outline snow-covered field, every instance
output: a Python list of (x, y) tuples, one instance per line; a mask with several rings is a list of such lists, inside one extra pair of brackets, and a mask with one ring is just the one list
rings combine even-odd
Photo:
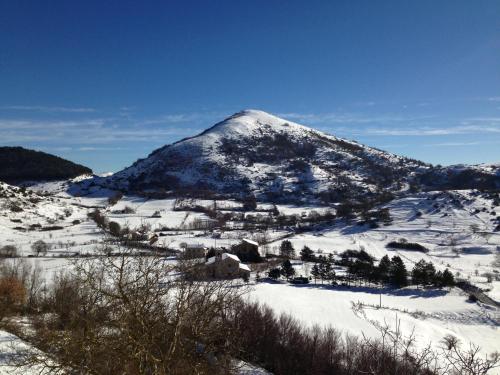
[(6, 196), (0, 197), (0, 246), (13, 245), (17, 247), (19, 255), (26, 256), (33, 253), (31, 247), (34, 242), (41, 240), (50, 245), (50, 255), (67, 255), (75, 252), (80, 253), (85, 253), (93, 250), (102, 238), (102, 234), (93, 221), (88, 218), (87, 214), (94, 203), (90, 197), (90, 201), (84, 198), (72, 197), (62, 193), (49, 195), (25, 194), (6, 185), (2, 184), (7, 190)]
[[(500, 252), (500, 232), (493, 232), (492, 218), (500, 215), (500, 208), (482, 211), (484, 207), (489, 207), (489, 203), (477, 198), (459, 209), (449, 204), (447, 195), (439, 193), (422, 193), (411, 197), (396, 200), (387, 205), (393, 220), (391, 225), (372, 229), (355, 225), (347, 226), (343, 225), (314, 232), (296, 235), (289, 238), (297, 250), (306, 245), (312, 249), (321, 253), (340, 253), (347, 249), (364, 249), (379, 260), (385, 254), (401, 256), (410, 268), (421, 259), (433, 262), (437, 269), (448, 268), (462, 277), (471, 279), (478, 275), (500, 271), (491, 265)], [(428, 253), (387, 249), (386, 244), (391, 241), (396, 241), (402, 238), (420, 244), (429, 249)], [(471, 191), (453, 193), (463, 200), (471, 199)], [(279, 242), (273, 245), (276, 251)], [(490, 212), (497, 212), (493, 216)]]
[(30, 348), (30, 346), (15, 335), (2, 330), (0, 330), (0, 375), (33, 375), (42, 373), (42, 369), (37, 367), (19, 367), (15, 365), (18, 360), (18, 354)]
[[(460, 339), (463, 344), (473, 343), (480, 346), (484, 355), (498, 350), (500, 339), (500, 311), (492, 307), (467, 302), (467, 296), (458, 289), (446, 290), (425, 290), (410, 288), (398, 290), (357, 287), (352, 288), (317, 285), (294, 285), (282, 283), (272, 283), (262, 282), (255, 285), (249, 297), (252, 300), (267, 304), (280, 313), (286, 313), (296, 318), (305, 325), (333, 326), (345, 333), (359, 336), (364, 333), (367, 337), (380, 338), (380, 333), (370, 321), (386, 324), (394, 330), (398, 324), (405, 335), (415, 334), (417, 348), (423, 348), (430, 342), (435, 349), (439, 347), (444, 336), (451, 334)], [(353, 305), (359, 302), (365, 305), (361, 311), (354, 312)], [(377, 308), (381, 299), (383, 308)]]
[[(245, 238), (267, 238), (267, 252), (277, 252), (282, 239), (289, 238), (298, 253), (303, 246), (308, 246), (319, 254), (340, 253), (348, 249), (363, 249), (378, 259), (387, 254), (401, 256), (410, 270), (420, 259), (432, 261), (437, 269), (449, 268), (455, 275), (470, 281), (488, 292), (491, 298), (500, 301), (500, 284), (498, 280), (500, 249), (500, 232), (494, 232), (496, 216), (500, 216), (500, 209), (473, 191), (438, 192), (420, 193), (394, 200), (386, 205), (393, 220), (391, 224), (371, 229), (366, 226), (342, 223), (295, 235), (291, 230), (246, 231), (242, 230), (214, 231), (188, 228), (195, 222), (211, 219), (202, 212), (174, 211), (174, 199), (156, 200), (126, 196), (113, 205), (108, 205), (108, 200), (115, 192), (88, 185), (85, 191), (68, 191), (68, 186), (63, 183), (47, 183), (32, 186), (35, 196), (24, 196), (22, 192), (3, 184), (2, 188), (8, 192), (0, 201), (0, 246), (15, 245), (22, 256), (32, 255), (31, 245), (38, 240), (43, 240), (51, 246), (46, 256), (25, 258), (32, 264), (40, 266), (49, 282), (57, 272), (71, 268), (71, 259), (59, 256), (94, 252), (104, 237), (103, 233), (86, 215), (99, 206), (108, 219), (133, 230), (146, 225), (151, 235), (158, 233), (158, 245), (180, 250), (184, 244), (227, 247)], [(455, 288), (450, 291), (405, 289), (401, 290), (382, 289), (382, 309), (371, 306), (379, 304), (380, 294), (378, 289), (337, 287), (316, 285), (301, 286), (263, 282), (254, 286), (249, 298), (270, 305), (278, 312), (288, 313), (307, 325), (331, 325), (347, 333), (375, 337), (379, 334), (370, 320), (395, 326), (397, 321), (405, 334), (415, 333), (418, 346), (422, 347), (431, 342), (436, 346), (446, 334), (454, 334), (464, 343), (471, 342), (482, 347), (484, 354), (500, 349), (499, 308), (467, 302), (467, 295)], [(401, 238), (421, 244), (428, 249), (428, 253), (387, 249), (387, 243)], [(314, 210), (323, 214), (328, 208), (276, 205), (280, 214), (303, 216)], [(222, 211), (234, 209), (240, 205), (233, 201), (217, 201), (215, 206)], [(0, 333), (0, 349), (4, 350), (9, 334)], [(298, 273), (309, 276), (309, 268), (296, 265)], [(22, 210), (14, 209), (9, 205), (12, 200), (19, 201)], [(211, 207), (214, 201), (196, 201), (200, 206)], [(357, 301), (365, 305), (356, 313), (352, 307)], [(260, 204), (258, 210), (271, 208)], [(51, 226), (59, 227), (52, 230), (43, 230)], [(0, 366), (0, 373), (6, 369)]]

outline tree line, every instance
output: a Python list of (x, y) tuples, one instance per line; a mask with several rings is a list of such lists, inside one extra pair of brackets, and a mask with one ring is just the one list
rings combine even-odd
[[(431, 261), (427, 262), (423, 259), (416, 263), (412, 270), (408, 271), (401, 257), (396, 255), (391, 258), (386, 254), (376, 265), (375, 259), (364, 250), (347, 250), (340, 254), (340, 259), (336, 259), (332, 254), (325, 256), (321, 255), (317, 256), (307, 245), (300, 250), (300, 257), (302, 261), (315, 263), (310, 272), (315, 281), (328, 282), (335, 284), (339, 282), (349, 285), (356, 283), (375, 283), (392, 285), (399, 288), (411, 285), (415, 285), (424, 287), (431, 286), (440, 288), (453, 286), (455, 282), (453, 274), (447, 268), (443, 271), (437, 271)], [(283, 240), (280, 246), (280, 255), (286, 259), (280, 267), (271, 269), (267, 275), (271, 278), (276, 279), (282, 276), (289, 279), (296, 274), (288, 259), (295, 257), (295, 250), (290, 240)], [(346, 275), (336, 275), (335, 266), (346, 268)]]

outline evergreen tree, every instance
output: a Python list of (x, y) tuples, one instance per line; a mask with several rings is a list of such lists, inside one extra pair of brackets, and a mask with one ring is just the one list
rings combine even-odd
[(417, 262), (412, 271), (412, 283), (417, 285), (421, 285), (423, 286), (428, 285), (434, 283), (435, 279), (436, 273), (434, 266), (431, 262), (426, 262), (425, 260), (421, 260)]
[(257, 202), (255, 196), (253, 194), (246, 196), (243, 200), (243, 209), (246, 211), (254, 211), (257, 207)]
[(419, 285), (424, 285), (425, 275), (425, 268), (426, 262), (423, 260), (419, 260), (421, 261), (417, 262), (412, 270), (411, 274), (412, 278), (412, 283), (418, 286)]
[(432, 285), (436, 287), (441, 288), (444, 286), (443, 283), (443, 274), (441, 271), (437, 271), (436, 273), (435, 271), (434, 277), (432, 281)]
[(390, 212), (388, 208), (383, 208), (378, 211), (378, 216), (381, 221), (386, 225), (388, 225), (392, 223), (392, 219), (390, 215)]
[(281, 270), (278, 268), (274, 268), (270, 270), (268, 274), (269, 277), (276, 280), (277, 279), (281, 276)]
[(295, 275), (295, 271), (290, 261), (289, 260), (285, 260), (282, 264), (280, 269), (281, 275), (287, 279), (289, 279)]
[(295, 255), (295, 251), (292, 244), (289, 240), (285, 240), (281, 242), (280, 247), (280, 255), (284, 257), (289, 259), (294, 257)]
[(450, 287), (454, 285), (455, 283), (454, 277), (452, 273), (446, 268), (443, 272), (441, 278), (441, 282), (444, 287)]
[(402, 259), (398, 256), (394, 256), (391, 260), (390, 275), (389, 279), (392, 284), (398, 287), (405, 287), (408, 283), (407, 279), (408, 275), (406, 268)]
[(343, 201), (337, 208), (337, 212), (336, 210), (337, 217), (345, 219), (348, 223), (355, 216), (354, 213), (354, 207), (352, 203), (348, 201)]
[(321, 273), (319, 268), (318, 263), (315, 263), (313, 267), (312, 268), (311, 273), (315, 280), (315, 283), (317, 279), (321, 277)]
[(428, 261), (426, 266), (425, 269), (425, 276), (426, 285), (432, 284), (435, 278), (436, 270), (432, 262)]
[(314, 259), (314, 253), (308, 246), (304, 246), (300, 252), (300, 256), (302, 261), (313, 261)]
[(390, 259), (389, 259), (388, 255), (384, 255), (386, 256), (382, 257), (377, 268), (376, 273), (377, 279), (384, 283), (385, 283), (389, 282), (391, 263)]
[(335, 272), (334, 271), (331, 263), (329, 262), (324, 262), (320, 264), (319, 269), (319, 273), (322, 280), (333, 280), (335, 276)]

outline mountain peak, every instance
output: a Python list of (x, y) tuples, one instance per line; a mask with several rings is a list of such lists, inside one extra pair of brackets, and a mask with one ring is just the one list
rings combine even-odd
[(271, 117), (277, 118), (277, 117), (269, 113), (262, 110), (256, 109), (245, 109), (236, 113), (229, 117), (230, 118), (246, 117), (250, 117), (258, 119), (262, 118)]

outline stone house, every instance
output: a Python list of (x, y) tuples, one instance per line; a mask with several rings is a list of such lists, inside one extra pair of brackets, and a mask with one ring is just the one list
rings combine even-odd
[(243, 239), (242, 242), (232, 247), (233, 252), (238, 255), (241, 260), (248, 262), (258, 262), (262, 260), (261, 258), (265, 256), (259, 244), (256, 242), (249, 239)]
[(219, 254), (208, 259), (205, 264), (207, 272), (207, 276), (215, 278), (235, 278), (239, 277), (250, 276), (250, 268), (245, 264), (241, 263), (240, 259), (236, 255), (228, 253), (222, 253), (224, 254)]

